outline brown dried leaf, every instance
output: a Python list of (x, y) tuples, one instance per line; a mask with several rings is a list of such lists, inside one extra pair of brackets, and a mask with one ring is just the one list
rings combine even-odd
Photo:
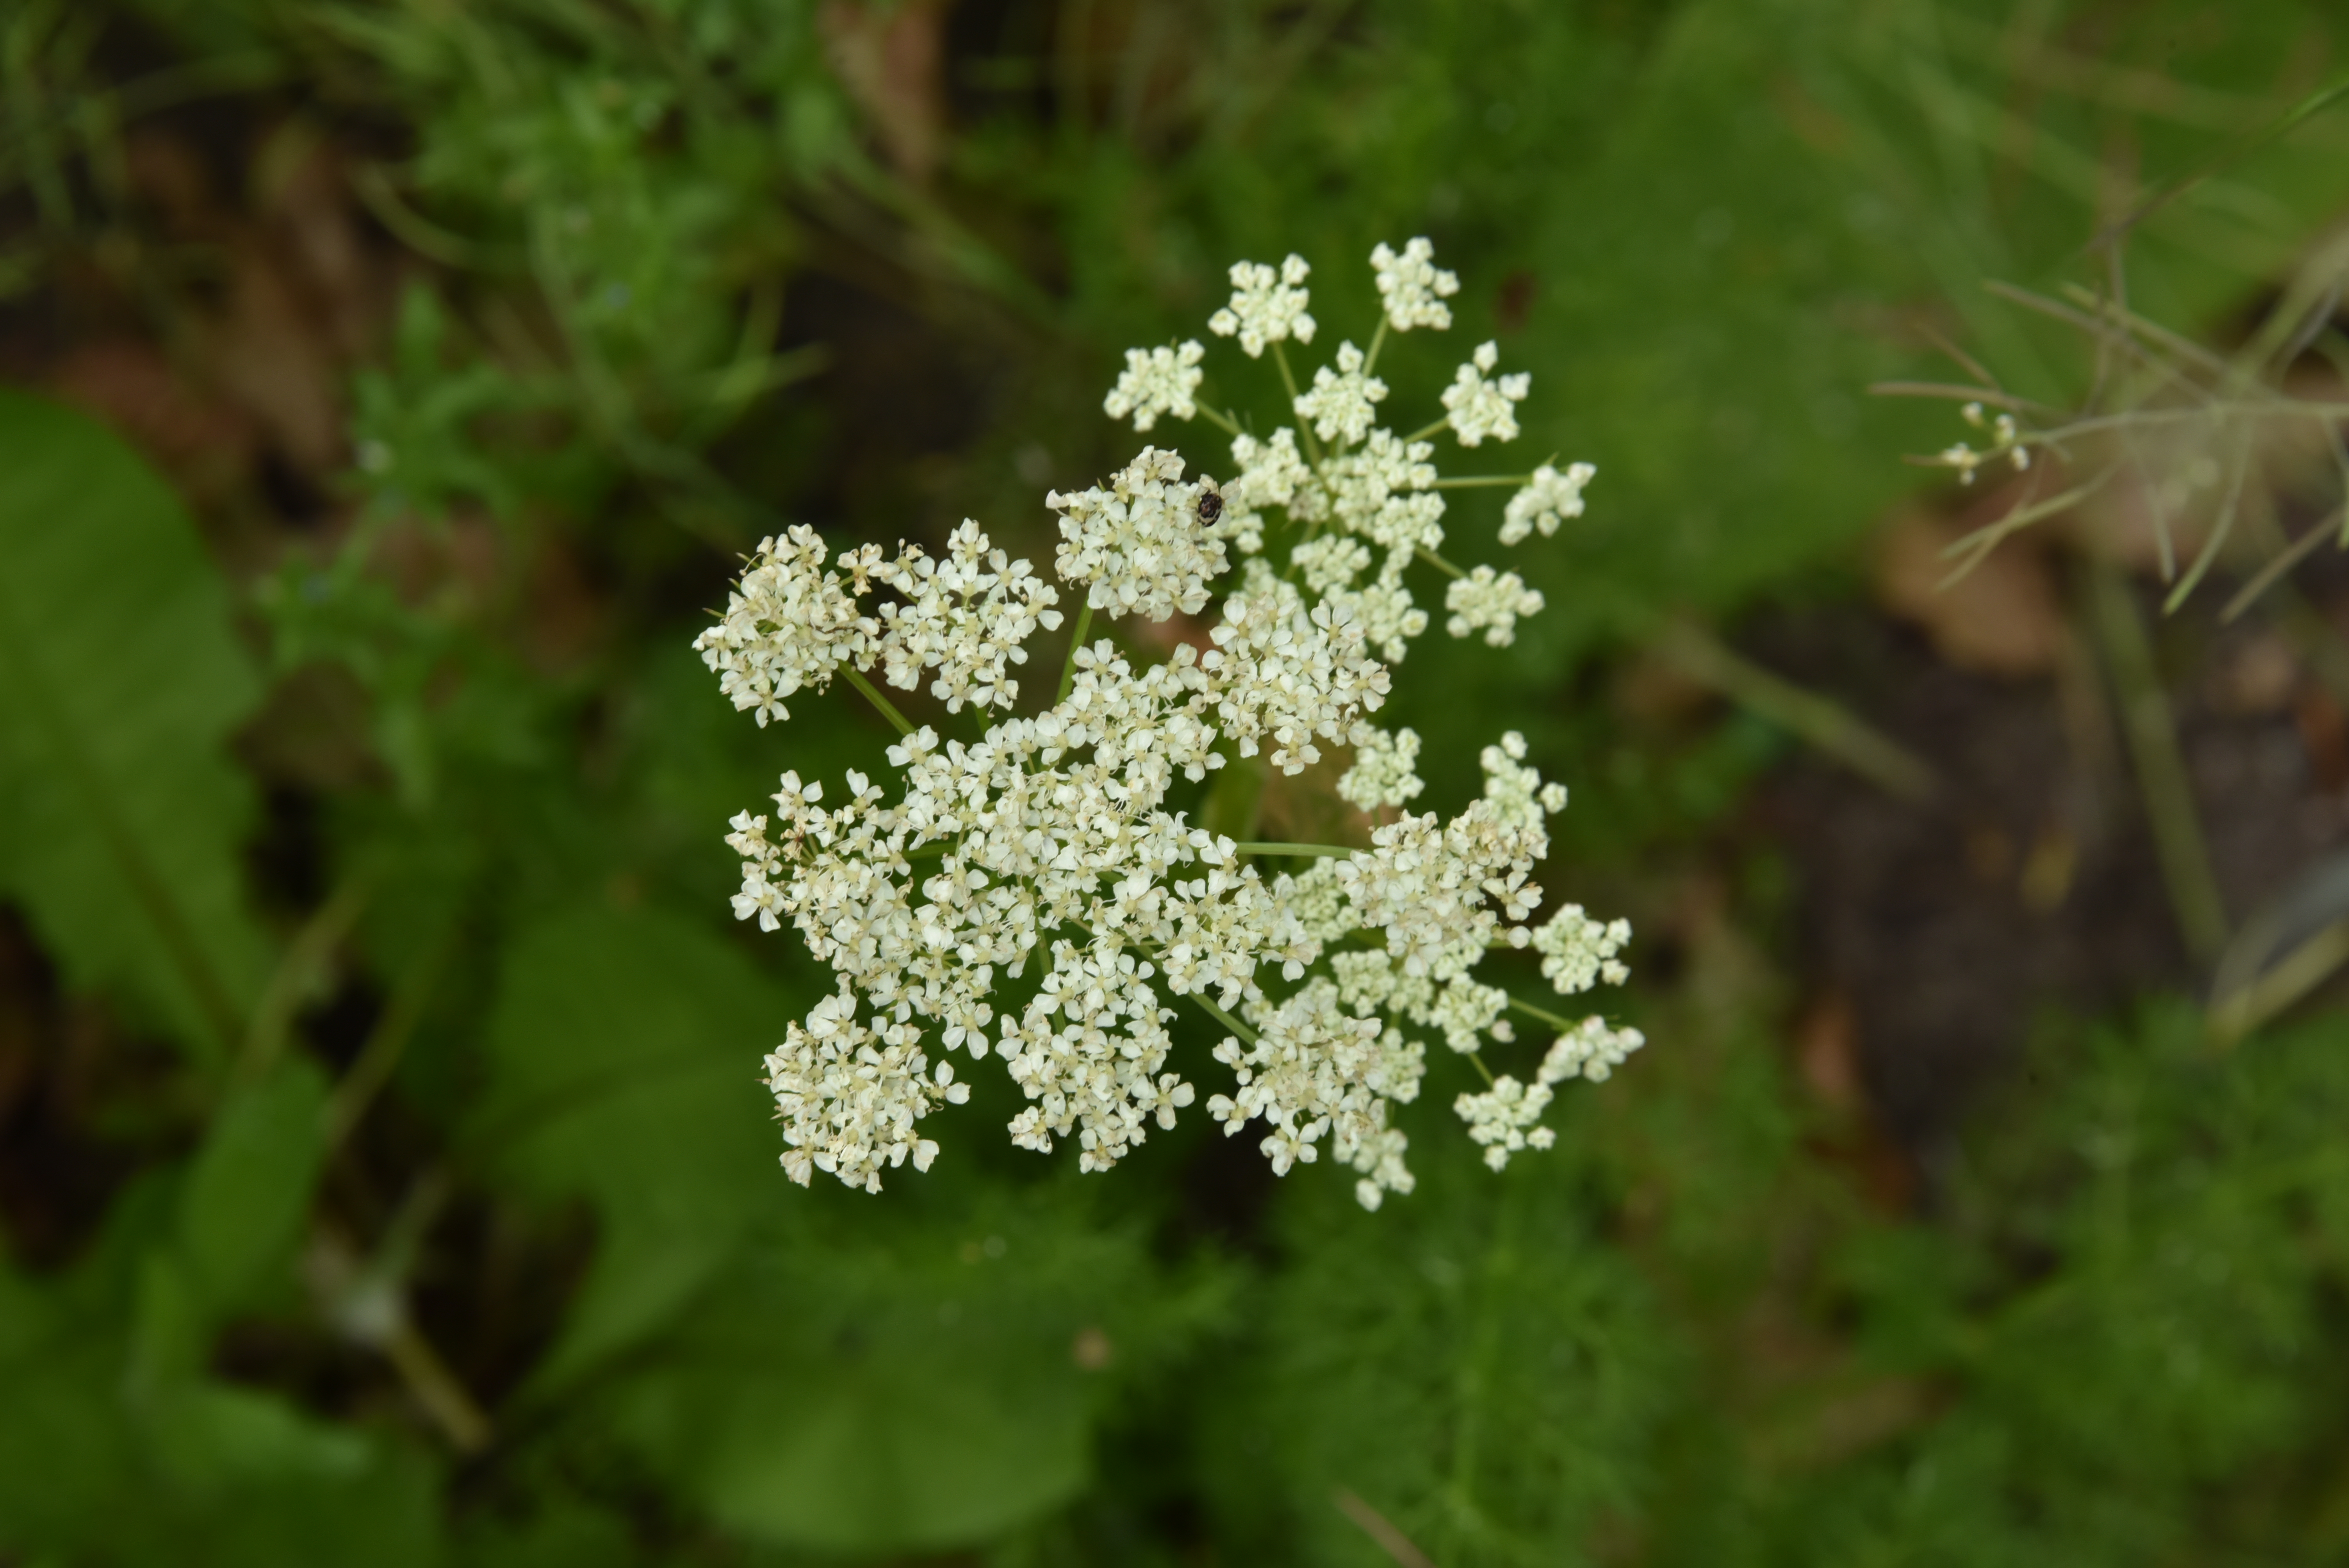
[(2054, 668), (2064, 645), (2064, 626), (2058, 596), (2044, 553), (2027, 538), (2005, 540), (1965, 576), (1949, 583), (1953, 563), (1943, 552), (1991, 518), (1944, 518), (1912, 511), (1896, 517), (1880, 535), (1874, 573), (1878, 599), (1889, 611), (1920, 626), (1946, 663), (1967, 671), (2009, 677), (2041, 676)]

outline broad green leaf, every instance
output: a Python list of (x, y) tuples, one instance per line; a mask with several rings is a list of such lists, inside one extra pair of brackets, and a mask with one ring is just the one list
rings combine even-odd
[(183, 1255), (214, 1312), (231, 1311), (264, 1288), (289, 1260), (306, 1216), (324, 1150), (324, 1112), (328, 1090), (322, 1073), (305, 1058), (285, 1061), (260, 1080), (233, 1087), (215, 1113), (182, 1192), (179, 1238)]
[(491, 1076), (472, 1135), (504, 1172), (541, 1194), (584, 1196), (596, 1206), (602, 1230), (595, 1262), (557, 1346), (540, 1372), (542, 1386), (559, 1382), (659, 1327), (720, 1267), (754, 1215), (783, 1199), (776, 1139), (758, 1078), (761, 1060), (797, 1009), (742, 958), (703, 928), (665, 913), (594, 909), (557, 917), (519, 936), (507, 957), (490, 1034)]
[[(305, 1568), (321, 1563), (423, 1568), (436, 1560), (439, 1512), (433, 1468), (418, 1454), (362, 1429), (321, 1419), (276, 1389), (241, 1386), (208, 1375), (198, 1357), (205, 1348), (168, 1205), (132, 1201), (144, 1211), (65, 1276), (32, 1281), (0, 1268), (0, 1543), (31, 1560), (132, 1565), (168, 1563), (190, 1568)], [(128, 1255), (120, 1243), (144, 1240), (145, 1256)]]
[(978, 1543), (1050, 1511), (1080, 1492), (1092, 1472), (1093, 1412), (1116, 1388), (1107, 1364), (1144, 1366), (1198, 1323), (1213, 1294), (1185, 1289), (1153, 1265), (1138, 1227), (1104, 1228), (1089, 1217), (1088, 1191), (1055, 1184), (1018, 1188), (941, 1184), (885, 1194), (790, 1191), (784, 1209), (668, 1336), (616, 1384), (609, 1427), (718, 1522), (749, 1537), (796, 1548), (856, 1553), (928, 1552)]
[(88, 418), (17, 391), (0, 390), (0, 894), (19, 903), (73, 985), (107, 989), (206, 1058), (219, 1059), (241, 1032), (266, 967), (265, 944), (244, 905), (236, 852), (252, 817), (251, 789), (230, 764), (223, 743), (258, 696), (252, 664), (232, 633), (227, 594), (180, 502), (128, 447)]

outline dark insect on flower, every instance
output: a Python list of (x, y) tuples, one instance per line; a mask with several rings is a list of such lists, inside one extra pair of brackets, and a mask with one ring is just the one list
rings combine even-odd
[(1219, 492), (1213, 489), (1203, 488), (1197, 502), (1197, 513), (1202, 522), (1212, 525), (1218, 521), (1223, 512), (1224, 503)]

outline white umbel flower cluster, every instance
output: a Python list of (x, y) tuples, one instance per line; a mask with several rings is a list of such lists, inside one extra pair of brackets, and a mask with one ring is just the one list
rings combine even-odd
[(1399, 332), (1423, 326), (1445, 331), (1452, 324), (1450, 309), (1442, 301), (1458, 293), (1459, 283), (1455, 273), (1433, 266), (1433, 243), (1423, 236), (1411, 240), (1400, 255), (1383, 242), (1372, 250), (1371, 260), (1389, 326)]
[(1546, 1055), (1530, 1086), (1509, 1075), (1500, 1075), (1485, 1093), (1462, 1093), (1455, 1101), (1455, 1111), (1467, 1125), (1471, 1140), (1485, 1148), (1485, 1161), (1496, 1171), (1505, 1168), (1511, 1155), (1528, 1148), (1540, 1151), (1555, 1146), (1555, 1132), (1537, 1121), (1555, 1096), (1551, 1086), (1577, 1077), (1603, 1082), (1614, 1068), (1644, 1045), (1644, 1036), (1636, 1029), (1615, 1029), (1593, 1016), (1557, 1038)]
[[(1105, 409), (1138, 428), (1206, 413), (1233, 433), (1234, 478), (1219, 487), (1170, 449), (1147, 448), (1100, 486), (1046, 497), (1059, 519), (1058, 590), (965, 521), (938, 554), (864, 545), (834, 552), (805, 527), (762, 542), (698, 648), (732, 703), (767, 724), (794, 694), (849, 679), (899, 727), (885, 781), (853, 769), (830, 799), (824, 779), (785, 772), (769, 812), (738, 814), (727, 841), (742, 859), (737, 917), (794, 931), (837, 983), (765, 1059), (793, 1181), (823, 1172), (870, 1191), (906, 1162), (926, 1171), (939, 1153), (923, 1119), (970, 1096), (948, 1057), (999, 1058), (1027, 1102), (1007, 1129), (1014, 1144), (1044, 1153), (1072, 1141), (1081, 1170), (1104, 1171), (1198, 1101), (1228, 1135), (1248, 1131), (1278, 1173), (1328, 1158), (1350, 1169), (1366, 1208), (1413, 1188), (1395, 1109), (1418, 1099), (1432, 1041), (1473, 1058), (1493, 1088), (1454, 1105), (1491, 1164), (1552, 1140), (1537, 1119), (1560, 1081), (1604, 1078), (1641, 1043), (1637, 1032), (1553, 1015), (1479, 970), (1482, 964), (1532, 965), (1563, 995), (1623, 978), (1628, 927), (1567, 910), (1537, 927), (1550, 818), (1568, 803), (1514, 731), (1483, 750), (1484, 793), (1456, 814), (1418, 813), (1420, 735), (1375, 723), (1409, 644), (1429, 626), (1407, 581), (1414, 570), (1448, 573), (1451, 632), (1502, 645), (1542, 601), (1517, 575), (1443, 560), (1444, 498), (1429, 446), (1373, 426), (1385, 390), (1368, 355), (1346, 343), (1294, 407), (1312, 437), (1283, 426), (1260, 438), (1197, 400), (1203, 356), (1191, 343), (1132, 354)], [(1353, 752), (1336, 792), (1361, 813), (1351, 846), (1246, 842), (1209, 830), (1228, 763), (1301, 773), (1340, 746)], [(1156, 622), (1215, 611), (1151, 663), (1107, 637), (1058, 647), (1059, 692), (1025, 704), (1011, 673), (1071, 589), (1094, 611)], [(1232, 303), (1209, 324), (1251, 354), (1312, 338), (1305, 263), (1237, 265)], [(1447, 326), (1456, 284), (1423, 241), (1373, 256), (1390, 327)], [(1479, 351), (1475, 407), (1446, 397), (1454, 426), (1512, 434), (1523, 377), (1485, 380), (1493, 356)], [(1521, 1015), (1563, 1030), (1527, 1083), (1483, 1068), (1485, 1049), (1516, 1047)], [(864, 677), (939, 703), (933, 723), (903, 718)], [(1190, 1067), (1179, 1058), (1184, 1018), (1211, 1022), (1221, 1043)], [(1582, 465), (1525, 485), (1566, 516), (1555, 486), (1588, 480)], [(1210, 1060), (1229, 1072), (1227, 1087), (1203, 1089), (1189, 1076)]]
[(1629, 923), (1620, 919), (1604, 923), (1588, 915), (1579, 904), (1565, 905), (1532, 936), (1532, 946), (1543, 954), (1542, 974), (1561, 995), (1588, 990), (1600, 981), (1618, 985), (1628, 979), (1628, 969), (1617, 956), (1631, 937)]
[(1162, 414), (1187, 420), (1197, 412), (1194, 396), (1202, 380), (1203, 346), (1195, 340), (1187, 340), (1176, 346), (1126, 350), (1126, 368), (1104, 400), (1103, 411), (1113, 419), (1131, 418), (1136, 432), (1149, 432)]
[(1309, 294), (1303, 285), (1311, 269), (1300, 256), (1291, 253), (1277, 272), (1268, 264), (1244, 262), (1235, 263), (1227, 273), (1234, 291), (1229, 304), (1209, 318), (1209, 330), (1220, 336), (1237, 336), (1243, 350), (1252, 357), (1260, 357), (1267, 346), (1292, 339), (1309, 345), (1317, 326), (1308, 310)]
[(1596, 474), (1596, 469), (1586, 461), (1571, 463), (1563, 474), (1547, 462), (1535, 469), (1528, 484), (1511, 498), (1506, 509), (1498, 541), (1506, 546), (1521, 542), (1537, 530), (1545, 539), (1555, 534), (1565, 520), (1581, 516), (1586, 509), (1582, 491)]
[(1465, 577), (1453, 581), (1446, 593), (1446, 608), (1450, 614), (1447, 629), (1454, 637), (1464, 637), (1480, 629), (1488, 646), (1506, 646), (1514, 641), (1516, 621), (1537, 613), (1546, 605), (1542, 593), (1526, 586), (1516, 572), (1495, 573), (1489, 565), (1478, 565)]
[(1519, 434), (1514, 406), (1529, 396), (1530, 376), (1524, 372), (1486, 379), (1497, 365), (1497, 343), (1488, 341), (1475, 348), (1470, 363), (1459, 366), (1454, 384), (1444, 391), (1441, 401), (1447, 411), (1447, 421), (1462, 446), (1475, 448), (1485, 440), (1509, 441)]
[[(874, 545), (840, 554), (836, 571), (826, 571), (822, 538), (804, 525), (761, 542), (733, 592), (720, 623), (701, 633), (693, 645), (737, 708), (753, 712), (761, 726), (790, 715), (782, 700), (805, 686), (821, 692), (843, 663), (862, 672), (881, 664), (891, 686), (917, 690), (924, 671), (938, 671), (930, 693), (957, 712), (965, 705), (1009, 707), (1019, 693), (1007, 666), (1026, 662), (1025, 641), (1039, 627), (1058, 628), (1057, 591), (1035, 577), (1027, 561), (1011, 562), (968, 519), (950, 538), (948, 557), (938, 562), (913, 545), (889, 562)], [(897, 590), (905, 600), (868, 614), (860, 603), (876, 583)]]
[(1227, 568), (1224, 543), (1203, 527), (1198, 514), (1203, 495), (1214, 488), (1211, 480), (1183, 483), (1184, 460), (1173, 452), (1147, 447), (1104, 488), (1097, 486), (1081, 492), (1049, 492), (1046, 505), (1061, 514), (1061, 542), (1055, 570), (1064, 581), (1086, 585), (1089, 604), (1114, 614), (1137, 614), (1153, 622), (1164, 621), (1177, 610), (1195, 614), (1209, 599), (1209, 583)]
[(1420, 737), (1408, 727), (1391, 733), (1366, 723), (1357, 726), (1352, 738), (1355, 753), (1354, 764), (1337, 782), (1339, 796), (1365, 812), (1373, 812), (1383, 807), (1400, 807), (1423, 791), (1423, 781), (1412, 770), (1421, 749)]
[(1351, 445), (1363, 439), (1372, 426), (1375, 404), (1386, 397), (1385, 382), (1366, 373), (1365, 356), (1350, 341), (1340, 345), (1334, 367), (1323, 366), (1316, 370), (1313, 387), (1293, 399), (1297, 415), (1312, 425), (1320, 440)]

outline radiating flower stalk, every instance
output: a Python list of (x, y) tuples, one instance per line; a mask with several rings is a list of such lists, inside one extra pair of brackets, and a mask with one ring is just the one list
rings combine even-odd
[[(1232, 297), (1209, 329), (1278, 363), (1296, 420), (1260, 438), (1198, 398), (1206, 351), (1196, 341), (1131, 353), (1104, 410), (1146, 433), (1162, 418), (1206, 419), (1228, 434), (1233, 476), (1220, 484), (1172, 449), (1148, 446), (1102, 486), (1046, 496), (1061, 532), (1052, 585), (966, 521), (936, 560), (916, 546), (838, 552), (805, 527), (763, 542), (698, 648), (734, 705), (766, 724), (839, 674), (869, 696), (901, 734), (885, 753), (895, 789), (854, 769), (836, 805), (818, 781), (784, 773), (771, 813), (737, 815), (728, 842), (743, 859), (736, 916), (795, 928), (838, 982), (764, 1062), (795, 1181), (819, 1171), (876, 1191), (885, 1168), (933, 1163), (926, 1116), (969, 1096), (950, 1058), (999, 1059), (1028, 1102), (1008, 1128), (1014, 1144), (1043, 1152), (1073, 1139), (1084, 1171), (1103, 1171), (1200, 1098), (1173, 1057), (1174, 1001), (1194, 1005), (1225, 1034), (1212, 1054), (1231, 1080), (1203, 1107), (1230, 1134), (1254, 1130), (1277, 1174), (1327, 1153), (1353, 1170), (1366, 1208), (1413, 1186), (1391, 1108), (1419, 1095), (1429, 1034), (1473, 1059), (1488, 1087), (1454, 1105), (1491, 1167), (1553, 1140), (1538, 1119), (1561, 1081), (1604, 1078), (1643, 1042), (1637, 1030), (1563, 1016), (1475, 977), (1495, 949), (1531, 950), (1558, 995), (1623, 982), (1629, 927), (1568, 905), (1536, 924), (1545, 895), (1532, 878), (1568, 791), (1541, 779), (1515, 731), (1483, 749), (1484, 794), (1454, 817), (1413, 813), (1420, 737), (1373, 722), (1410, 645), (1431, 624), (1406, 581), (1419, 564), (1446, 574), (1446, 630), (1503, 647), (1543, 600), (1516, 572), (1459, 568), (1442, 555), (1446, 488), (1511, 485), (1500, 542), (1550, 535), (1582, 511), (1589, 465), (1443, 480), (1429, 437), (1446, 430), (1464, 448), (1514, 439), (1529, 377), (1497, 374), (1497, 346), (1481, 346), (1443, 395), (1444, 418), (1406, 438), (1379, 425), (1378, 354), (1389, 333), (1448, 328), (1457, 281), (1416, 241), (1372, 253), (1383, 315), (1366, 349), (1347, 343), (1299, 388), (1286, 353), (1315, 338), (1304, 260), (1231, 268)], [(1351, 749), (1337, 793), (1376, 821), (1368, 847), (1236, 841), (1167, 809), (1173, 793), (1243, 758), (1297, 775), (1327, 748)], [(1219, 621), (1154, 665), (1092, 633), (1095, 620), (1196, 615), (1220, 596)], [(1064, 589), (1081, 601), (1050, 706), (1017, 712), (1030, 638), (1061, 629)], [(1557, 1031), (1525, 1080), (1485, 1063), (1486, 1046), (1517, 1047), (1513, 1014)], [(868, 676), (929, 695), (970, 727), (958, 737), (907, 722)]]

